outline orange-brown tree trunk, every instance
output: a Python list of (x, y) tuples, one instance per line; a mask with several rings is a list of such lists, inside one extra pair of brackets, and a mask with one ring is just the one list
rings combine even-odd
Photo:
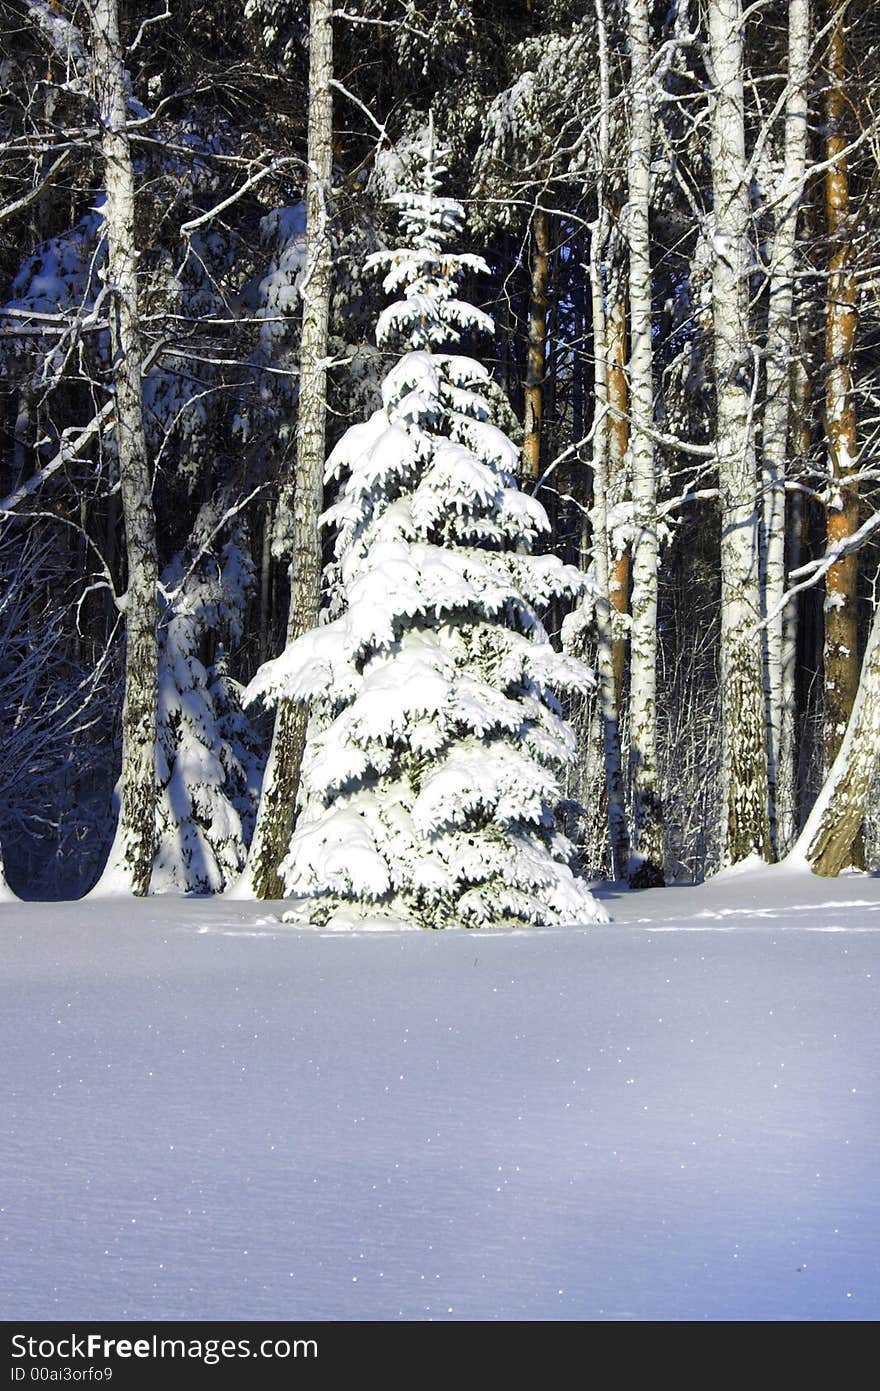
[[(851, 236), (849, 180), (846, 153), (845, 102), (846, 55), (843, 10), (836, 10), (829, 48), (828, 87), (826, 101), (828, 169), (825, 176), (825, 202), (829, 249), (826, 331), (826, 380), (825, 403), (828, 444), (829, 497), (827, 511), (827, 542), (830, 547), (852, 535), (858, 528), (859, 502), (857, 488), (850, 480), (856, 465), (856, 420), (852, 390), (852, 363), (856, 324), (856, 287)], [(824, 664), (825, 688), (825, 764), (828, 771), (838, 754), (851, 712), (859, 679), (857, 586), (858, 562), (854, 552), (829, 569), (826, 581)]]
[(544, 208), (536, 208), (533, 219), (533, 245), (529, 315), (529, 326), (525, 389), (523, 472), (526, 478), (536, 479), (540, 476), (541, 462), (541, 439), (545, 378), (547, 328), (547, 294), (549, 270), (550, 242), (549, 215)]

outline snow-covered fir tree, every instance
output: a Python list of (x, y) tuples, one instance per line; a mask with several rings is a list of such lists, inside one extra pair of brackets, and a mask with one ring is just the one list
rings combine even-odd
[(580, 662), (554, 651), (536, 611), (558, 596), (578, 593), (583, 576), (554, 557), (530, 555), (531, 544), (549, 525), (541, 505), (516, 488), (517, 448), (490, 419), (491, 385), (487, 370), (471, 357), (446, 351), (467, 334), (493, 330), (489, 316), (456, 297), (463, 272), (487, 270), (482, 258), (445, 249), (464, 219), (460, 204), (437, 194), (440, 170), (429, 148), (420, 192), (395, 194), (405, 236), (403, 247), (371, 255), (368, 265), (386, 268), (385, 290), (403, 292), (378, 318), (378, 344), (404, 349), (382, 383), (382, 408), (347, 432), (328, 459), (327, 480), (343, 479), (338, 498), (323, 520), (335, 529), (335, 558), (329, 568), (326, 620), (261, 669), (247, 691), (247, 699), (288, 697), (309, 703), (313, 715), (303, 768), (301, 814), (281, 871), (288, 894), (306, 899), (302, 912), (312, 922), (344, 926), (382, 915), (430, 927), (591, 921), (604, 914), (569, 868), (571, 846), (554, 824), (559, 770), (573, 756), (573, 736), (554, 693), (589, 686), (593, 676)]
[[(165, 610), (160, 621), (158, 729), (157, 734), (157, 847), (151, 882), (152, 892), (183, 891), (205, 893), (224, 891), (243, 869), (256, 811), (262, 767), (260, 744), (241, 706), (239, 685), (229, 675), (220, 636), (238, 641), (245, 596), (252, 582), (252, 563), (235, 533), (216, 557), (208, 550), (195, 561), (178, 555), (163, 575)], [(206, 507), (196, 528), (194, 547), (216, 519), (216, 506)]]

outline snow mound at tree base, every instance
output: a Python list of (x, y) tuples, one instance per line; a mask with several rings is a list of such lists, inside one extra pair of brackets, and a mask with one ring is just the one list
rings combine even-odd
[[(461, 931), (476, 930), (479, 925), (453, 916), (443, 920), (435, 916), (431, 921), (420, 921), (404, 914), (368, 910), (345, 903), (328, 915), (325, 906), (316, 916), (313, 905), (306, 903), (284, 913), (281, 921), (294, 927), (335, 932), (358, 931), (392, 932), (396, 931), (451, 930)], [(525, 922), (521, 919), (494, 920), (486, 930), (518, 930), (539, 931), (545, 928), (580, 927), (596, 924), (606, 924), (611, 920), (602, 905), (593, 900), (590, 915), (570, 922), (554, 921)]]
[(324, 913), (316, 919), (310, 913), (310, 906), (307, 902), (284, 913), (282, 921), (297, 927), (334, 932), (360, 931), (391, 932), (420, 930), (420, 925), (408, 918), (388, 913), (375, 912), (371, 914), (346, 904), (327, 917)]

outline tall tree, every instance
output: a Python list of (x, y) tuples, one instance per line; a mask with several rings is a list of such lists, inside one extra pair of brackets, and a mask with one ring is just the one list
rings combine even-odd
[(123, 884), (138, 896), (148, 894), (156, 840), (156, 791), (155, 758), (158, 689), (157, 588), (158, 568), (155, 519), (144, 422), (143, 389), (143, 357), (139, 316), (134, 172), (128, 132), (124, 51), (120, 36), (117, 0), (86, 0), (94, 63), (104, 175), (104, 223), (107, 246), (106, 287), (109, 295), (115, 432), (127, 556), (125, 691), (122, 721), (122, 768), (118, 827), (103, 882)]
[[(611, 507), (625, 507), (630, 491), (630, 401), (627, 368), (628, 323), (627, 282), (622, 256), (616, 254), (616, 246), (607, 257), (608, 305), (605, 328), (607, 340), (608, 456), (608, 494)], [(630, 634), (630, 597), (632, 560), (627, 527), (619, 527), (616, 531), (610, 571), (610, 594), (615, 690), (618, 709), (622, 708)], [(616, 243), (621, 238), (609, 235), (608, 241)]]
[(650, 249), (651, 85), (650, 35), (647, 0), (627, 0), (628, 35), (631, 59), (631, 78), (629, 108), (628, 197), (626, 223), (629, 257), (631, 448), (634, 534), (629, 723), (633, 810), (631, 884), (642, 888), (664, 884), (664, 854), (662, 812), (658, 772), (656, 710), (658, 549), (656, 479), (652, 437), (654, 408), (652, 334), (652, 283)]
[(308, 799), (282, 868), (288, 892), (306, 896), (310, 921), (350, 927), (369, 916), (401, 917), (427, 927), (594, 921), (604, 914), (567, 865), (572, 848), (553, 823), (559, 772), (573, 750), (573, 736), (562, 715), (553, 689), (584, 689), (591, 677), (581, 663), (553, 651), (534, 606), (583, 588), (582, 573), (550, 556), (529, 554), (532, 542), (549, 524), (541, 504), (516, 488), (518, 449), (492, 421), (490, 375), (478, 362), (453, 350), (463, 332), (494, 331), (490, 317), (457, 297), (462, 273), (489, 271), (480, 257), (454, 254), (446, 245), (464, 220), (460, 204), (438, 195), (439, 170), (429, 149), (420, 191), (395, 196), (404, 224), (405, 244), (370, 258), (369, 264), (386, 267), (385, 289), (403, 294), (379, 316), (377, 340), (405, 348), (382, 382), (382, 408), (346, 434), (329, 459), (329, 471), (344, 475), (339, 500), (327, 515), (337, 525), (331, 615), (259, 672), (248, 691), (308, 701), (314, 713), (303, 779)]
[[(591, 291), (595, 410), (592, 447), (593, 492), (591, 554), (595, 596), (599, 713), (608, 810), (608, 834), (613, 875), (622, 880), (629, 868), (629, 839), (624, 802), (619, 719), (624, 639), (614, 637), (615, 583), (620, 577), (615, 564), (612, 580), (612, 557), (609, 544), (609, 488), (614, 435), (627, 432), (626, 416), (618, 417), (614, 407), (626, 393), (625, 373), (621, 355), (621, 336), (625, 343), (625, 315), (622, 335), (619, 320), (609, 336), (609, 321), (620, 301), (616, 276), (609, 297), (604, 272), (608, 265), (607, 251), (612, 235), (612, 219), (608, 199), (607, 184), (610, 149), (610, 112), (611, 98), (607, 24), (604, 0), (594, 0), (599, 60), (600, 104), (594, 154), (596, 180), (597, 218), (591, 229), (589, 271)], [(613, 396), (611, 383), (612, 371), (617, 375)], [(620, 466), (624, 461), (618, 451), (617, 461)]]
[[(306, 268), (301, 287), (303, 307), (296, 444), (296, 474), (293, 499), (290, 593), (287, 640), (290, 644), (316, 624), (319, 610), (321, 562), (319, 517), (322, 505), (325, 441), (328, 325), (332, 272), (329, 218), (333, 151), (332, 109), (333, 45), (331, 0), (310, 0), (310, 26)], [(302, 705), (283, 698), (279, 706), (243, 888), (251, 888), (256, 898), (278, 898), (284, 894), (278, 868), (288, 849), (295, 817), (308, 714)]]
[(710, 117), (713, 209), (712, 301), (716, 415), (715, 440), (721, 507), (721, 690), (722, 706), (723, 860), (733, 864), (755, 853), (769, 859), (770, 847), (763, 677), (760, 647), (755, 635), (760, 618), (758, 518), (754, 417), (756, 358), (752, 351), (749, 315), (752, 223), (748, 169), (746, 160), (743, 73), (744, 19), (741, 0), (714, 0), (708, 10), (712, 84)]
[(794, 293), (798, 215), (805, 183), (810, 45), (810, 0), (790, 0), (788, 11), (788, 64), (782, 173), (774, 192), (774, 230), (771, 247), (766, 354), (766, 394), (762, 418), (763, 472), (762, 512), (765, 604), (768, 620), (765, 628), (768, 717), (768, 773), (771, 819), (777, 854), (785, 854), (796, 834), (796, 755), (793, 681), (785, 669), (785, 612), (780, 605), (785, 585), (786, 547), (786, 476), (791, 434), (796, 427), (791, 409), (795, 354), (799, 351), (794, 318)]
[[(857, 320), (857, 291), (853, 251), (847, 147), (847, 117), (845, 13), (846, 5), (836, 0), (829, 7), (830, 34), (827, 60), (825, 209), (829, 248), (826, 320), (826, 362), (825, 407), (828, 447), (827, 540), (831, 547), (856, 533), (859, 521), (859, 491), (852, 477), (857, 467), (856, 417), (853, 390), (853, 357)], [(829, 569), (826, 579), (824, 663), (825, 711), (825, 770), (833, 765), (849, 721), (859, 677), (857, 584), (859, 555), (854, 549)]]
[[(548, 211), (543, 206), (536, 206), (532, 220), (532, 246), (528, 336), (524, 398), (525, 407), (523, 459), (525, 476), (538, 480), (541, 470), (541, 449), (544, 408), (547, 342), (547, 306), (550, 252), (550, 220)], [(538, 197), (542, 198), (547, 195), (543, 190)]]

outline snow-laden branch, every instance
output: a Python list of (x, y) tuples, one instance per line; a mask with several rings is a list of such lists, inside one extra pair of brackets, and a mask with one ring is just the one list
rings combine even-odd
[(768, 625), (788, 604), (798, 594), (815, 586), (836, 563), (848, 555), (862, 548), (875, 532), (880, 531), (880, 511), (872, 516), (854, 533), (829, 547), (823, 555), (790, 572), (789, 578), (800, 581), (787, 590), (778, 604), (753, 630), (754, 636)]
[(810, 562), (789, 573), (791, 578), (796, 579), (802, 576), (812, 576), (820, 579), (834, 563), (862, 547), (868, 539), (880, 526), (880, 511), (871, 516), (856, 532), (836, 543), (819, 559)]
[(54, 457), (20, 486), (0, 501), (0, 515), (8, 515), (22, 502), (33, 495), (47, 480), (65, 464), (79, 457), (91, 441), (101, 434), (113, 413), (114, 402), (111, 397), (86, 426), (81, 428), (69, 427), (62, 432), (60, 447)]
[(597, 408), (590, 430), (583, 436), (570, 444), (548, 464), (540, 476), (531, 487), (531, 493), (536, 494), (544, 487), (546, 482), (560, 464), (577, 455), (584, 446), (592, 443), (601, 422), (609, 413), (609, 407), (603, 403)]
[(380, 122), (363, 102), (337, 79), (332, 79), (330, 85), (357, 106), (377, 130), (381, 138), (387, 140), (390, 145), (394, 144), (384, 124)]
[[(69, 427), (62, 432), (60, 447), (54, 456), (39, 471), (0, 501), (0, 515), (7, 515), (15, 510), (19, 504), (31, 496), (55, 473), (65, 464), (79, 457), (90, 443), (107, 427), (114, 412), (115, 398), (111, 397), (84, 427)], [(154, 346), (144, 361), (143, 368), (145, 373), (164, 349), (165, 343)]]
[[(640, 422), (640, 427), (653, 443), (672, 449), (678, 452), (700, 458), (713, 459), (717, 456), (716, 445), (703, 445), (684, 440), (677, 436), (663, 432), (645, 422)], [(612, 415), (617, 417), (621, 414), (612, 408)]]
[(203, 558), (209, 552), (213, 542), (224, 527), (247, 507), (255, 498), (272, 485), (269, 480), (258, 485), (245, 497), (226, 509), (212, 529), (200, 544), (187, 570), (173, 589), (163, 589), (163, 596), (169, 604), (173, 604), (181, 594)]
[[(592, 442), (600, 419), (607, 416), (614, 420), (624, 418), (632, 425), (633, 417), (628, 413), (621, 412), (612, 406), (604, 404), (598, 408), (591, 428), (584, 436), (569, 445), (547, 465), (541, 475), (529, 489), (533, 494), (537, 494), (544, 486), (547, 480), (561, 464), (577, 454), (580, 449)], [(643, 431), (653, 442), (681, 453), (712, 461), (716, 456), (716, 448), (712, 445), (700, 445), (660, 431), (655, 427), (641, 424)]]
[[(806, 185), (859, 150), (870, 136), (871, 131), (865, 130), (851, 140), (834, 156), (823, 160), (810, 162), (803, 177), (799, 182), (799, 197)], [(761, 204), (761, 215), (771, 211), (783, 203), (788, 194), (773, 194)], [(797, 278), (803, 279), (810, 278), (817, 279), (827, 277), (829, 271), (812, 267), (808, 271), (800, 272)]]
[(133, 54), (139, 46), (147, 29), (158, 23), (171, 18), (171, 12), (166, 0), (164, 11), (156, 15), (150, 16), (143, 20), (133, 41), (128, 50), (129, 55)]
[(81, 32), (77, 26), (53, 4), (46, 3), (46, 0), (27, 0), (28, 17), (42, 32), (57, 55), (73, 68), (76, 74), (76, 81), (71, 86), (80, 91), (90, 71), (90, 63), (86, 53)]
[(96, 310), (99, 300), (107, 293), (103, 290), (88, 313), (81, 316), (77, 311), (53, 313), (10, 307), (0, 308), (0, 323), (6, 320), (21, 322), (22, 328), (10, 328), (3, 322), (3, 335), (34, 337), (65, 336), (75, 332), (77, 336), (85, 332), (100, 332), (109, 330), (109, 321), (97, 317)]
[(301, 159), (289, 156), (274, 159), (267, 165), (262, 167), (227, 197), (210, 209), (197, 217), (181, 224), (180, 233), (185, 236), (205, 225), (238, 201), (248, 192), (270, 174), (277, 173), (286, 166), (304, 163)]
[(343, 19), (351, 23), (392, 29), (396, 31), (403, 31), (430, 42), (432, 36), (425, 31), (417, 28), (402, 20), (393, 20), (374, 17), (359, 16), (345, 10), (335, 10), (331, 13), (333, 18)]
[(657, 507), (657, 517), (658, 521), (665, 519), (674, 512), (692, 503), (703, 501), (709, 501), (717, 499), (719, 495), (719, 488), (707, 488), (703, 489), (694, 489), (659, 503)]

